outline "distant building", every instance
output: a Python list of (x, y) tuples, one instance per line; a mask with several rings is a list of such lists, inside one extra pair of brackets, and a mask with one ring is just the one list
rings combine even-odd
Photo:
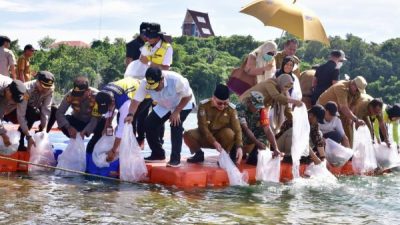
[(50, 48), (57, 48), (61, 45), (64, 45), (72, 47), (86, 48), (90, 48), (90, 45), (84, 42), (80, 41), (59, 41), (61, 42), (52, 43), (54, 44), (50, 45)]
[(209, 19), (208, 13), (199, 12), (191, 10), (188, 9), (182, 26), (182, 35), (192, 36), (199, 37), (204, 37), (215, 36)]

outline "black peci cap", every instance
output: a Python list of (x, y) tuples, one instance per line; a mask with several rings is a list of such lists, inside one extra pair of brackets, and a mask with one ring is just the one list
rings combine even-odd
[(216, 88), (214, 92), (214, 96), (219, 99), (222, 100), (227, 100), (229, 97), (230, 93), (229, 89), (226, 85), (220, 84), (219, 83), (216, 87)]
[(19, 80), (15, 80), (9, 85), (9, 89), (12, 95), (13, 100), (17, 103), (18, 103), (22, 102), (24, 98), (24, 94), (26, 93), (26, 88), (24, 84), (20, 81)]

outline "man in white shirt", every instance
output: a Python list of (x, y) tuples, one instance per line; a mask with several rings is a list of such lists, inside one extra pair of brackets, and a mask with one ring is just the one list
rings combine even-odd
[(159, 137), (159, 131), (167, 120), (169, 120), (171, 124), (171, 138), (172, 150), (170, 160), (167, 165), (173, 167), (180, 167), (180, 154), (182, 145), (183, 123), (193, 108), (195, 102), (192, 90), (190, 87), (188, 80), (181, 75), (171, 71), (162, 71), (156, 67), (150, 67), (146, 72), (146, 79), (142, 81), (138, 89), (130, 106), (129, 113), (125, 121), (131, 123), (140, 103), (144, 100), (146, 95), (149, 94), (153, 100), (157, 102), (157, 104), (146, 119), (145, 126), (146, 138), (152, 152), (150, 157), (145, 158), (146, 161), (156, 161), (165, 160), (165, 151), (162, 147), (162, 143)]
[(13, 80), (17, 78), (16, 76), (16, 72), (15, 68), (16, 60), (14, 55), (12, 51), (9, 49), (11, 40), (6, 36), (1, 36), (0, 39), (0, 74), (6, 76), (10, 76), (10, 74)]
[(326, 113), (325, 114), (324, 123), (320, 123), (319, 126), (324, 138), (329, 138), (333, 140), (338, 143), (340, 143), (344, 146), (350, 148), (350, 145), (349, 140), (346, 135), (344, 131), (343, 126), (341, 121), (338, 117), (338, 109), (336, 103), (332, 101), (329, 101), (325, 106)]

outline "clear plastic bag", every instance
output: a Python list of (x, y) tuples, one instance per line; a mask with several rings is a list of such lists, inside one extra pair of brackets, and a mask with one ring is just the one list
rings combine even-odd
[(220, 154), (218, 160), (219, 166), (227, 172), (229, 180), (231, 186), (246, 186), (248, 185), (247, 180), (248, 182), (248, 174), (244, 173), (240, 173), (239, 169), (238, 169), (225, 150), (222, 150)]
[(147, 70), (149, 66), (148, 65), (143, 63), (139, 60), (134, 60), (136, 61), (133, 61), (128, 65), (124, 74), (124, 77), (131, 77), (135, 78), (142, 79), (145, 77), (146, 70)]
[[(92, 159), (95, 165), (100, 168), (109, 167), (110, 165), (110, 163), (106, 161), (108, 151), (109, 152), (110, 151), (114, 144), (115, 136), (111, 136), (103, 135), (96, 144), (94, 148), (94, 150), (92, 154)], [(115, 160), (117, 159), (116, 157)]]
[(12, 131), (7, 131), (6, 135), (7, 134), (11, 143), (11, 145), (7, 146), (4, 145), (2, 137), (0, 135), (0, 154), (5, 155), (10, 155), (14, 153), (18, 150), (20, 136), (20, 132), (16, 130), (10, 130)]
[(353, 150), (345, 147), (329, 138), (324, 142), (326, 143), (325, 150), (325, 155), (328, 162), (332, 165), (336, 167), (342, 167), (353, 155)]
[(352, 160), (352, 165), (354, 172), (358, 174), (362, 174), (373, 171), (377, 168), (377, 163), (374, 149), (372, 144), (372, 140), (370, 132), (367, 126), (361, 126), (356, 130), (354, 130), (354, 135), (353, 148), (354, 152)]
[(315, 165), (313, 161), (306, 169), (305, 174), (306, 175), (313, 179), (320, 179), (324, 181), (325, 182), (336, 182), (337, 180), (337, 178), (327, 169), (326, 165), (326, 161), (325, 160), (320, 163), (321, 164)]
[[(61, 155), (59, 155), (58, 159), (57, 168), (67, 169), (81, 172), (85, 172), (86, 168), (86, 152), (84, 142), (81, 136), (78, 134), (75, 140), (71, 138), (68, 145)], [(73, 173), (67, 172), (60, 170), (56, 170), (55, 173), (56, 175), (65, 176), (76, 175)]]
[(125, 124), (122, 137), (121, 142), (119, 149), (120, 171), (120, 179), (127, 181), (135, 182), (140, 181), (146, 178), (148, 171), (145, 163), (144, 158), (141, 154), (141, 149), (136, 140), (136, 138), (133, 133), (133, 127), (129, 124)]
[[(30, 157), (29, 162), (37, 164), (52, 166), (55, 166), (57, 163), (55, 159), (52, 145), (50, 142), (48, 134), (45, 132), (41, 132), (34, 134), (32, 137), (35, 142), (36, 146), (32, 146), (30, 150)], [(47, 170), (41, 167), (36, 166), (32, 165), (29, 165), (28, 169), (30, 173), (31, 172)]]
[(384, 143), (380, 143), (382, 144), (374, 144), (375, 154), (377, 162), (379, 168), (385, 170), (385, 169), (389, 169), (400, 166), (400, 156), (395, 146), (391, 145), (394, 146), (390, 148)]
[(304, 104), (300, 107), (295, 107), (293, 114), (293, 133), (292, 138), (291, 155), (293, 163), (292, 172), (295, 179), (300, 177), (299, 171), (300, 161), (301, 156), (308, 156), (309, 152), (309, 139), (310, 127), (308, 119), (308, 113), (305, 105)]
[(278, 157), (272, 158), (272, 152), (268, 149), (264, 150), (259, 150), (258, 153), (258, 160), (256, 170), (256, 180), (258, 181), (273, 182), (278, 183), (280, 179), (280, 166), (281, 162), (280, 157)]

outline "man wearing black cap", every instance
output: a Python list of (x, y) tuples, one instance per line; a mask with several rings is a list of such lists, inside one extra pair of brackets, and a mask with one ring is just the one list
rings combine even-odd
[[(125, 124), (124, 121), (129, 112), (129, 107), (134, 96), (140, 85), (140, 80), (130, 77), (125, 78), (108, 84), (96, 95), (96, 103), (98, 107), (98, 112), (103, 115), (106, 114), (106, 120), (105, 124), (100, 125), (105, 134), (111, 136), (115, 134), (115, 139), (113, 147), (110, 150), (108, 154), (107, 161), (112, 161), (117, 153), (119, 148)], [(112, 122), (115, 115), (115, 110), (118, 110), (117, 118), (118, 124), (115, 133), (112, 126)], [(147, 106), (140, 104), (138, 111), (142, 110), (142, 108)], [(92, 150), (88, 148), (87, 151), (92, 153)], [(151, 104), (149, 101), (145, 104)]]
[(138, 36), (133, 40), (126, 44), (126, 56), (125, 63), (127, 67), (132, 61), (139, 59), (141, 52), (141, 50), (140, 50), (144, 45), (147, 39), (145, 35), (144, 35), (148, 27), (149, 23), (145, 22), (142, 22), (140, 25), (140, 30), (139, 34), (141, 34)]
[[(317, 104), (308, 110), (308, 118), (310, 126), (310, 130), (309, 134), (310, 142), (309, 157), (305, 159), (307, 163), (311, 159), (315, 164), (319, 164), (325, 157), (325, 142), (319, 127), (319, 123), (323, 123), (324, 118), (325, 114), (325, 110), (322, 106)], [(287, 120), (282, 126), (280, 132), (276, 134), (277, 142), (278, 147), (280, 151), (284, 152), (285, 155), (283, 161), (286, 162), (292, 162), (291, 156), (291, 152), (293, 131), (293, 127), (292, 120)]]
[(192, 90), (187, 79), (177, 73), (170, 71), (162, 71), (156, 67), (150, 67), (146, 72), (146, 80), (142, 81), (138, 90), (130, 106), (129, 112), (130, 112), (125, 120), (130, 123), (132, 122), (140, 103), (144, 100), (146, 95), (149, 94), (154, 101), (157, 101), (157, 104), (146, 119), (145, 128), (147, 141), (152, 151), (151, 156), (146, 158), (147, 161), (154, 161), (165, 160), (165, 151), (162, 147), (162, 143), (159, 137), (160, 130), (166, 121), (169, 120), (171, 125), (171, 135), (172, 151), (170, 160), (166, 166), (179, 167), (180, 165), (180, 155), (182, 144), (183, 123), (193, 108), (195, 102)]
[[(73, 89), (68, 92), (63, 99), (56, 113), (56, 117), (58, 126), (67, 137), (72, 138), (76, 138), (78, 131), (82, 137), (87, 136), (94, 132), (96, 137), (101, 138), (101, 131), (99, 131), (98, 126), (99, 121), (101, 118), (101, 114), (99, 114), (96, 104), (95, 99), (98, 90), (89, 86), (89, 82), (87, 78), (88, 77), (80, 76), (75, 79), (73, 85), (74, 85)], [(71, 115), (67, 115), (67, 111), (71, 106), (72, 110)], [(88, 143), (88, 150), (90, 145)]]
[(15, 79), (17, 78), (15, 68), (16, 61), (13, 52), (9, 49), (10, 47), (11, 40), (6, 36), (0, 36), (0, 74), (6, 76), (10, 76), (11, 73), (11, 79)]
[(237, 151), (234, 158), (237, 163), (240, 163), (243, 155), (242, 149), (243, 145), (242, 138), (242, 132), (235, 106), (229, 102), (229, 90), (227, 86), (222, 84), (217, 84), (213, 97), (202, 101), (201, 102), (198, 109), (198, 128), (187, 131), (184, 134), (184, 141), (194, 156), (186, 160), (190, 163), (198, 163), (204, 161), (204, 154), (201, 148), (213, 148), (220, 152), (224, 150), (230, 153), (235, 147)]
[(5, 120), (10, 122), (17, 123), (20, 125), (19, 131), (21, 132), (20, 144), (18, 150), (23, 151), (27, 149), (24, 145), (24, 137), (30, 138), (29, 131), (33, 125), (36, 121), (40, 120), (39, 131), (46, 130), (48, 121), (51, 114), (55, 114), (56, 110), (56, 106), (52, 108), (52, 101), (54, 90), (54, 75), (47, 71), (40, 71), (37, 75), (37, 80), (32, 81), (24, 83), (27, 91), (26, 96), (20, 104), (14, 105), (9, 109), (13, 111), (5, 116)]
[(330, 59), (324, 64), (320, 66), (316, 69), (316, 72), (313, 80), (313, 84), (312, 105), (316, 104), (317, 101), (320, 95), (339, 80), (340, 69), (342, 66), (344, 61), (346, 61), (345, 53), (341, 50), (333, 50), (330, 54)]
[(171, 45), (165, 40), (163, 34), (164, 34), (161, 30), (160, 24), (156, 23), (150, 23), (147, 28), (147, 30), (144, 35), (148, 39), (142, 50), (142, 54), (140, 57), (141, 62), (145, 64), (150, 63), (150, 66), (159, 68), (162, 70), (169, 70), (170, 66), (172, 63), (173, 50)]
[(22, 81), (23, 82), (27, 82), (31, 80), (30, 60), (36, 50), (34, 49), (32, 45), (29, 44), (24, 47), (24, 49), (23, 53), (19, 58), (17, 64), (17, 79)]
[[(13, 109), (8, 106), (12, 105), (19, 104), (24, 100), (26, 92), (26, 88), (22, 82), (18, 80), (14, 80), (14, 82), (11, 78), (4, 76), (0, 76), (0, 120), (3, 120), (4, 116), (10, 113)], [(7, 146), (11, 144), (8, 135), (5, 133), (7, 132), (2, 123), (0, 123), (0, 136), (2, 137), (5, 144)], [(33, 145), (33, 139), (31, 137), (28, 142)]]

